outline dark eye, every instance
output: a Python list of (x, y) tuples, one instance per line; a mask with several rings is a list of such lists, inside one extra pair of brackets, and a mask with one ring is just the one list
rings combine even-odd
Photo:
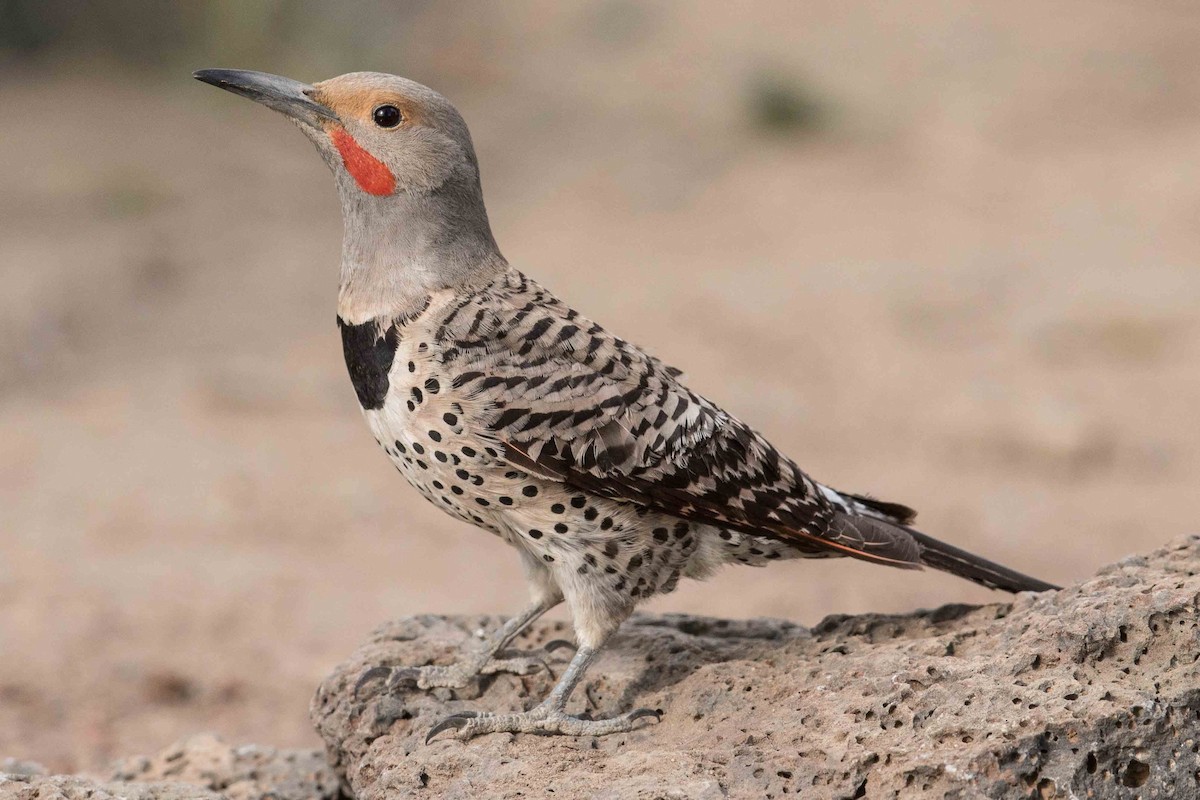
[(376, 108), (373, 113), (374, 122), (379, 126), (383, 128), (392, 128), (397, 126), (402, 121), (403, 116), (399, 109), (392, 105), (383, 105)]

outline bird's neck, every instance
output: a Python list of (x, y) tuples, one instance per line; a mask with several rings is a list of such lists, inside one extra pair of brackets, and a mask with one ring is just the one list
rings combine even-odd
[(410, 315), (422, 307), (432, 293), (446, 289), (466, 291), (491, 280), (508, 266), (494, 241), (476, 182), (475, 187), (447, 185), (431, 192), (402, 192), (383, 198), (367, 196), (353, 187), (341, 187), (344, 223), (343, 250), (337, 315), (347, 324), (360, 324), (370, 319)]

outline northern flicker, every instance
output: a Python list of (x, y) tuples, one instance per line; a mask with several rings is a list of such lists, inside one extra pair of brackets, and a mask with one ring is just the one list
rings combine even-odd
[(386, 677), (386, 686), (461, 687), (482, 673), (531, 671), (536, 658), (499, 658), (506, 645), (543, 613), (565, 600), (573, 618), (578, 650), (546, 701), (521, 714), (454, 714), (432, 728), (429, 737), (445, 730), (460, 738), (500, 731), (595, 735), (627, 731), (662, 712), (640, 709), (607, 720), (570, 715), (564, 710), (569, 696), (608, 639), (641, 601), (673, 590), (680, 578), (704, 578), (724, 564), (764, 565), (779, 559), (849, 557), (904, 569), (931, 566), (989, 587), (1015, 592), (1056, 588), (927, 536), (909, 526), (915, 513), (905, 506), (831, 488), (812, 479), (760, 434), (687, 386), (680, 372), (578, 313), (504, 260), (490, 231), (472, 139), (456, 107), (435, 91), (399, 76), (355, 72), (311, 85), (264, 73), (202, 69), (194, 77), (278, 110), (298, 125), (334, 173), (343, 211), (344, 235), (337, 313), (345, 360), (365, 420), (393, 464), (426, 499), (455, 517), (493, 533), (517, 550), (531, 587), (532, 603), (454, 665), (370, 669), (363, 681)]

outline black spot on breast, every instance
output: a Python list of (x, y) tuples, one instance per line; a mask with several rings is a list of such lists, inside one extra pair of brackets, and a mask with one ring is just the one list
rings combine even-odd
[(360, 404), (366, 410), (375, 410), (382, 407), (389, 389), (389, 373), (399, 342), (399, 335), (395, 325), (390, 326), (382, 334), (378, 324), (373, 320), (357, 325), (348, 325), (339, 316), (338, 323), (341, 334), (345, 361)]

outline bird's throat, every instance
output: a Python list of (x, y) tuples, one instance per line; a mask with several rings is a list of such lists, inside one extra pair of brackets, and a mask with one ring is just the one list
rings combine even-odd
[(331, 135), (334, 144), (340, 155), (345, 167), (361, 189), (366, 193), (377, 196), (387, 196), (394, 192), (396, 185), (395, 177), (385, 164), (363, 149), (344, 128), (335, 127)]

